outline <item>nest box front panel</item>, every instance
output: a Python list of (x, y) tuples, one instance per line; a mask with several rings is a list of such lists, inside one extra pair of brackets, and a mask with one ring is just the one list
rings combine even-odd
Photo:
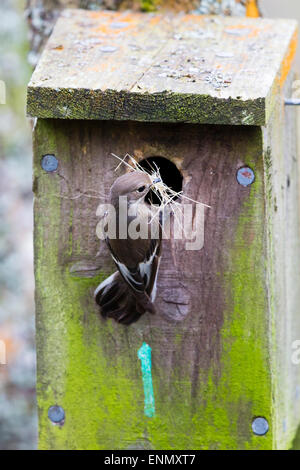
[[(265, 235), (262, 220), (264, 216), (264, 191), (261, 129), (256, 127), (239, 127), (121, 122), (38, 120), (34, 133), (35, 249), (36, 299), (37, 305), (38, 397), (40, 416), (40, 448), (91, 448), (116, 449), (137, 448), (172, 449), (221, 448), (271, 448), (272, 428), (263, 439), (252, 433), (251, 422), (256, 415), (270, 419), (271, 400), (269, 362), (267, 350), (267, 306), (264, 271)], [(186, 240), (164, 240), (157, 288), (156, 315), (145, 314), (139, 321), (127, 327), (102, 318), (93, 298), (93, 292), (98, 284), (116, 270), (106, 246), (96, 235), (98, 205), (104, 201), (114, 180), (126, 170), (125, 166), (114, 172), (118, 162), (111, 153), (123, 157), (127, 152), (140, 162), (153, 156), (168, 160), (182, 177), (182, 191), (187, 196), (211, 207), (204, 209), (204, 246), (199, 250), (186, 250)], [(48, 418), (48, 409), (55, 404), (61, 406), (66, 414), (63, 424), (55, 427)], [(151, 348), (151, 362), (146, 372), (138, 352), (144, 343)], [(147, 415), (145, 381), (152, 379), (151, 416)]]

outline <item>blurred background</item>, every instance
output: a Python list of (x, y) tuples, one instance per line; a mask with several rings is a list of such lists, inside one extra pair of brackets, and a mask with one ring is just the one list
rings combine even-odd
[[(25, 116), (26, 87), (43, 45), (49, 35), (61, 8), (66, 7), (77, 7), (93, 9), (129, 7), (146, 11), (152, 11), (167, 4), (175, 9), (192, 10), (202, 13), (224, 13), (245, 14), (246, 0), (150, 0), (0, 0), (0, 79), (6, 85), (6, 99), (4, 105), (0, 95), (0, 339), (6, 343), (6, 364), (0, 364), (0, 449), (37, 449), (37, 416), (35, 390), (34, 296), (32, 232), (33, 220), (32, 212), (31, 171), (31, 123)], [(293, 18), (300, 20), (300, 0), (259, 0), (258, 5), (263, 16)], [(296, 66), (300, 71), (300, 50)]]
[(0, 78), (6, 84), (6, 104), (0, 104), (0, 339), (6, 342), (7, 365), (0, 365), (0, 449), (27, 449), (36, 447), (37, 424), (35, 394), (35, 373), (33, 275), (32, 222), (31, 165), (31, 133), (30, 124), (25, 117), (26, 85), (32, 71), (26, 59), (29, 51), (27, 27), (24, 18), (24, 2), (20, 0), (1, 0), (0, 5), (1, 24), (0, 29)]

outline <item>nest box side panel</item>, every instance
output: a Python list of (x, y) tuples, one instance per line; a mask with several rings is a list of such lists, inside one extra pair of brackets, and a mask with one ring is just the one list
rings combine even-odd
[[(245, 449), (273, 448), (273, 426), (269, 344), (268, 300), (266, 282), (266, 244), (263, 152), (261, 128), (116, 122), (38, 120), (34, 132), (35, 250), (38, 371), (38, 397), (40, 429), (40, 448), (47, 449)], [(164, 241), (162, 261), (158, 281), (157, 316), (144, 315), (136, 324), (126, 327), (102, 319), (93, 300), (93, 291), (98, 284), (115, 270), (106, 246), (96, 236), (97, 217), (96, 212), (102, 197), (119, 174), (114, 171), (118, 162), (110, 156), (111, 152), (123, 157), (128, 152), (139, 160), (153, 156), (160, 156), (171, 160), (183, 174), (183, 193), (212, 207), (205, 211), (204, 247), (197, 251), (184, 251), (182, 240)], [(144, 342), (152, 349), (153, 417), (144, 414), (145, 400), (141, 362), (137, 354)], [(264, 416), (269, 422), (269, 431), (263, 438), (254, 434), (251, 425), (256, 416)], [(237, 182), (237, 170), (250, 166), (256, 177), (252, 185), (244, 186)], [(49, 406), (60, 405), (65, 411), (64, 423), (54, 426), (48, 417)], [(44, 155), (53, 156), (42, 161)]]

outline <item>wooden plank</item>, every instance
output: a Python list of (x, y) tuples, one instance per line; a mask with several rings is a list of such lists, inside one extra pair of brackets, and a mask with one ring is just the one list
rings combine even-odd
[[(38, 401), (40, 421), (40, 449), (271, 449), (276, 445), (270, 360), (270, 329), (266, 265), (268, 257), (264, 220), (265, 210), (264, 168), (262, 158), (262, 131), (256, 127), (235, 127), (176, 124), (128, 123), (49, 120), (38, 120), (34, 133), (35, 251), (38, 371)], [(206, 212), (204, 249), (196, 251), (184, 251), (181, 240), (164, 241), (162, 262), (158, 281), (157, 316), (145, 315), (136, 324), (126, 327), (101, 318), (93, 299), (93, 289), (114, 270), (113, 263), (103, 243), (99, 243), (95, 232), (98, 221), (96, 214), (97, 206), (103, 199), (88, 197), (106, 193), (116, 176), (114, 169), (117, 163), (109, 156), (112, 151), (121, 156), (128, 152), (140, 159), (157, 154), (173, 161), (182, 172), (184, 193), (211, 206)], [(155, 417), (149, 418), (144, 415), (144, 395), (141, 367), (138, 352), (144, 341), (152, 348), (152, 375), (155, 404)], [(243, 165), (250, 165), (255, 173), (255, 181), (249, 188), (238, 185), (235, 172)], [(271, 429), (265, 437), (255, 436), (250, 425), (255, 416), (265, 416)], [(53, 426), (47, 415), (49, 406), (60, 405), (65, 409), (65, 423), (61, 426)], [(54, 154), (60, 163), (56, 172), (46, 173), (41, 167), (41, 157), (46, 154)]]
[(228, 17), (219, 18), (196, 15), (158, 15), (122, 12), (91, 12), (80, 10), (66, 10), (56, 26), (28, 88), (28, 113), (33, 116), (48, 118), (77, 119), (101, 119), (228, 124), (265, 125), (274, 105), (274, 90), (283, 85), (295, 54), (297, 22), (290, 20), (276, 20)]

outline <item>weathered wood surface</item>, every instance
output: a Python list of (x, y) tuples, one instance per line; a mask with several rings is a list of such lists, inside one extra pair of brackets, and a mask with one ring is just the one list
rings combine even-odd
[(28, 87), (28, 114), (44, 118), (79, 119), (92, 119), (184, 122), (226, 124), (264, 125), (272, 111), (274, 103), (274, 92), (283, 85), (295, 54), (297, 25), (294, 20), (274, 20), (243, 18), (217, 18), (194, 15), (176, 15), (164, 17), (157, 15), (122, 12), (90, 12), (82, 10), (66, 10), (56, 26)]
[[(38, 400), (40, 419), (40, 448), (85, 448), (123, 449), (136, 448), (172, 449), (253, 449), (272, 448), (276, 439), (276, 430), (273, 425), (272, 380), (269, 349), (270, 333), (267, 280), (265, 270), (268, 257), (264, 221), (265, 207), (264, 173), (262, 155), (262, 134), (260, 128), (170, 124), (93, 122), (49, 120), (38, 120), (34, 133), (35, 248), (38, 372)], [(206, 210), (204, 249), (198, 251), (184, 251), (181, 241), (164, 242), (162, 262), (158, 282), (157, 316), (146, 315), (137, 323), (127, 327), (101, 319), (93, 299), (93, 291), (97, 284), (115, 269), (106, 248), (96, 237), (97, 207), (100, 201), (86, 196), (106, 193), (115, 177), (116, 161), (109, 156), (111, 152), (123, 155), (128, 152), (140, 159), (155, 155), (163, 156), (173, 161), (182, 172), (184, 179), (184, 193), (212, 206)], [(152, 347), (153, 377), (156, 413), (154, 418), (145, 418), (141, 366), (136, 353), (144, 341)], [(237, 184), (236, 170), (245, 163), (255, 170), (255, 183), (247, 188)], [(65, 424), (61, 427), (52, 425), (47, 416), (48, 408), (56, 404), (63, 406), (66, 414)], [(264, 437), (254, 436), (251, 427), (252, 418), (263, 415), (269, 420), (270, 432)], [(47, 174), (41, 167), (42, 154), (55, 154), (59, 161), (58, 171)]]
[[(300, 280), (299, 247), (300, 243), (299, 222), (299, 182), (297, 148), (296, 108), (282, 106), (282, 98), (279, 94), (274, 112), (271, 117), (269, 127), (264, 129), (264, 155), (265, 177), (266, 211), (265, 227), (267, 238), (269, 257), (266, 266), (268, 281), (271, 332), (270, 341), (270, 350), (274, 405), (274, 424), (277, 429), (277, 448), (285, 448), (287, 442), (291, 443), (295, 435), (300, 419), (300, 371), (299, 364), (293, 363), (292, 356), (294, 352), (293, 343), (300, 338), (300, 318), (299, 314), (300, 296)], [(292, 73), (286, 82), (283, 92), (283, 96), (291, 96), (294, 76)]]
[[(54, 449), (128, 449), (132, 448), (175, 449), (273, 449), (290, 447), (299, 421), (300, 378), (297, 366), (291, 363), (292, 344), (299, 336), (299, 244), (298, 179), (295, 154), (295, 110), (283, 108), (283, 98), (291, 92), (292, 75), (287, 79), (295, 48), (295, 22), (269, 22), (247, 23), (243, 20), (177, 16), (164, 20), (160, 17), (104, 13), (98, 14), (75, 11), (60, 22), (29, 88), (29, 107), (37, 116), (69, 119), (38, 119), (34, 132), (35, 247), (38, 371), (38, 399), (40, 418), (40, 447)], [(160, 155), (173, 161), (182, 172), (184, 193), (211, 206), (205, 213), (205, 241), (203, 250), (186, 252), (181, 241), (164, 241), (162, 262), (158, 281), (157, 316), (146, 315), (137, 323), (127, 328), (102, 319), (93, 300), (93, 289), (115, 269), (106, 248), (96, 237), (97, 207), (117, 175), (111, 152), (122, 155), (128, 152), (139, 159)], [(198, 82), (189, 82), (190, 77), (157, 77), (152, 68), (169, 70), (171, 61), (177, 74), (196, 64), (183, 61), (198, 57), (195, 51), (200, 44), (205, 58), (203, 64), (231, 74), (233, 79), (227, 88), (216, 89), (213, 81), (198, 80), (202, 95), (197, 94)], [(138, 351), (144, 341), (152, 347), (152, 373), (156, 412), (153, 418), (145, 418), (142, 374)], [(108, 119), (177, 120), (239, 124), (268, 123), (267, 127), (125, 122), (104, 121)], [(248, 189), (237, 184), (236, 171), (245, 164), (255, 171), (255, 181)], [(49, 407), (56, 404), (64, 408), (66, 416), (64, 426), (53, 426), (47, 416)], [(255, 436), (251, 428), (252, 419), (264, 415), (271, 430), (263, 437)], [(60, 164), (57, 171), (47, 174), (40, 166), (44, 154), (55, 154)], [(233, 37), (227, 44), (237, 43), (243, 64), (229, 56), (224, 37)], [(243, 89), (249, 99), (228, 99), (232, 90)], [(267, 71), (259, 59), (272, 48)], [(117, 47), (113, 53), (99, 50), (108, 46)], [(165, 93), (163, 84), (174, 87), (173, 93)], [(122, 53), (130, 47), (131, 53), (122, 62)], [(178, 53), (172, 56), (173, 45), (178, 43)], [(191, 94), (180, 91), (195, 86)], [(152, 23), (151, 34), (144, 22)], [(205, 96), (205, 106), (197, 106)], [(285, 30), (285, 41), (279, 39)], [(70, 36), (70, 23), (75, 35)], [(215, 33), (209, 38), (210, 27)]]

